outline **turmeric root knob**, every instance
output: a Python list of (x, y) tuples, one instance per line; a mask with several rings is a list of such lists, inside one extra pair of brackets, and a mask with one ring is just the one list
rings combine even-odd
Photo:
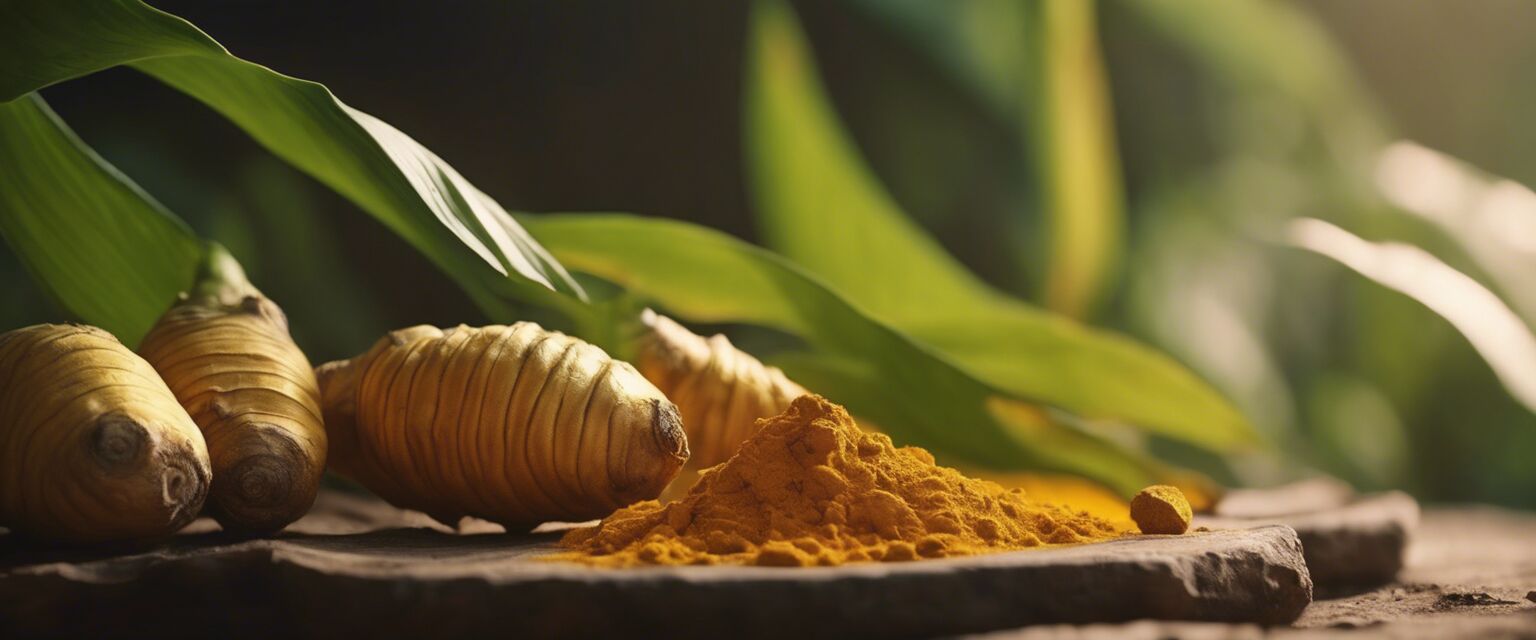
[(321, 419), (318, 385), (309, 361), (289, 336), (286, 315), (247, 281), (239, 265), (222, 248), (212, 246), (195, 287), (159, 320), (141, 344), (140, 352), (154, 366), (206, 436), (214, 471), (209, 510), (225, 529), (256, 533), (274, 532), (303, 516), (313, 503), (325, 464), (326, 434)]
[(478, 516), (516, 529), (551, 520), (589, 520), (628, 504), (658, 496), (688, 458), (688, 446), (676, 407), (631, 366), (578, 339), (525, 322), (507, 326), (439, 328), (420, 326), (392, 332), (366, 353), (351, 360), (326, 364), (318, 370), (333, 467), (397, 506), (420, 510), (447, 524), (455, 524), (463, 515)]
[(1180, 535), (1188, 531), (1192, 518), (1192, 511), (1189, 503), (1181, 491), (1176, 487), (1168, 485), (1153, 485), (1144, 489), (1133, 498), (1130, 505), (1130, 515), (1144, 534)]
[(37, 537), (72, 542), (139, 540), (167, 535), (188, 524), (202, 508), (210, 483), (210, 461), (202, 434), (151, 366), (99, 328), (69, 325), (37, 325), (0, 335), (0, 525)]
[(808, 393), (805, 389), (789, 379), (777, 368), (767, 366), (752, 356), (738, 349), (722, 334), (705, 339), (666, 317), (646, 309), (641, 320), (651, 329), (641, 342), (638, 366), (641, 373), (678, 405), (693, 454), (692, 467), (702, 468), (724, 462), (755, 432), (757, 419), (780, 415), (795, 398)]

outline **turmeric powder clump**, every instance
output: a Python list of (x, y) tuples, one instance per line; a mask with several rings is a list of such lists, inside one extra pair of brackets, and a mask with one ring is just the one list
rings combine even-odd
[(1154, 485), (1144, 489), (1135, 496), (1130, 505), (1131, 516), (1143, 534), (1176, 535), (1185, 533), (1189, 528), (1192, 518), (1191, 506), (1181, 491), (1176, 487), (1169, 485)]
[(561, 542), (571, 550), (554, 558), (601, 566), (708, 564), (743, 564), (777, 566), (835, 565), (863, 561), (906, 561), (1110, 539), (1122, 535), (1111, 523), (1093, 516), (1054, 505), (1034, 503), (1019, 490), (967, 477), (950, 468), (937, 466), (931, 454), (918, 447), (895, 447), (886, 435), (861, 431), (843, 408), (813, 394), (797, 398), (784, 414), (759, 421), (759, 429), (726, 463), (707, 469), (685, 497), (666, 505), (650, 500), (616, 511), (597, 526), (570, 531)]

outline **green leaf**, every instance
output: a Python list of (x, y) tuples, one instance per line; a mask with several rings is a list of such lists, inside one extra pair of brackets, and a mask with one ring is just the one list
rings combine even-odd
[(1311, 218), (1298, 218), (1290, 222), (1288, 236), (1292, 245), (1330, 258), (1383, 286), (1409, 296), (1443, 318), (1462, 334), (1493, 371), (1510, 395), (1532, 411), (1536, 411), (1536, 336), (1528, 325), (1494, 293), (1468, 275), (1448, 265), (1421, 247), (1395, 242), (1370, 242), (1328, 222)]
[(1084, 446), (1091, 438), (1055, 425), (1045, 425), (1042, 437), (1020, 438), (985, 410), (996, 391), (946, 362), (941, 356), (869, 316), (814, 277), (775, 254), (712, 230), (679, 222), (622, 215), (583, 215), (530, 217), (528, 225), (551, 251), (570, 268), (609, 280), (689, 320), (708, 323), (748, 323), (777, 329), (802, 337), (816, 349), (816, 355), (790, 362), (790, 373), (863, 417), (868, 417), (898, 440), (995, 468), (1040, 468), (1084, 475), (1122, 491), (1136, 491), (1152, 475), (1128, 455), (1101, 443), (1098, 451)]
[(188, 227), (80, 141), (37, 95), (0, 104), (0, 166), (8, 167), (0, 176), (0, 233), (37, 281), (69, 312), (118, 336), (125, 344), (134, 345), (191, 282), (202, 250), (198, 240)]
[(1040, 16), (1032, 41), (1041, 49), (1039, 83), (1032, 108), (1019, 107), (1020, 115), (1030, 121), (1048, 228), (1045, 304), (1050, 308), (1073, 317), (1084, 317), (1096, 306), (1111, 281), (1122, 244), (1123, 197), (1106, 76), (1096, 34), (1095, 3), (1083, 0), (1046, 0), (1037, 5)]
[(1216, 449), (1229, 449), (1253, 442), (1255, 436), (1245, 419), (1217, 392), (1170, 358), (1119, 335), (1093, 330), (1003, 296), (976, 278), (904, 215), (858, 156), (819, 87), (804, 40), (783, 4), (759, 4), (749, 59), (747, 110), (749, 164), (763, 235), (769, 245), (829, 283), (859, 307), (957, 365), (963, 372), (1013, 396), (1055, 406), (1085, 417), (1129, 421), (1156, 433)]
[[(1473, 275), (1480, 270), (1495, 291), (1529, 323), (1536, 325), (1536, 289), (1527, 285), (1528, 275), (1536, 271), (1536, 243), (1531, 232), (1536, 231), (1536, 191), (1505, 177), (1485, 172), (1462, 160), (1408, 141), (1398, 141), (1386, 147), (1377, 160), (1375, 175), (1378, 189), (1387, 201), (1438, 229), (1449, 244), (1458, 249), (1479, 269), (1463, 269)], [(1420, 241), (1421, 246), (1443, 259), (1449, 258), (1447, 248)], [(1447, 261), (1455, 268), (1460, 261)]]
[(560, 298), (584, 299), (584, 292), (552, 257), (499, 205), (435, 155), (389, 124), (344, 104), (319, 84), (286, 76), (234, 56), (190, 23), (134, 0), (16, 0), (0, 7), (0, 101), (7, 101), (52, 84), (122, 64), (138, 69), (197, 99), (224, 115), (272, 152), (353, 201), (411, 243), (462, 284), (481, 305), (494, 309), (504, 306), (508, 297), (562, 304)]

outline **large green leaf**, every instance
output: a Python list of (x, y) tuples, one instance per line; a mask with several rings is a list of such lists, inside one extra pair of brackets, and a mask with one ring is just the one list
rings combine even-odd
[[(560, 265), (499, 205), (435, 155), (392, 126), (342, 103), (320, 84), (289, 77), (234, 56), (192, 24), (134, 0), (17, 0), (0, 4), (0, 101), (12, 100), (45, 86), (122, 64), (138, 69), (201, 101), (230, 119), (271, 151), (358, 204), (411, 243), (462, 284), (479, 303), (494, 310), (511, 298), (537, 298), (556, 304), (585, 295)], [(546, 295), (552, 290), (569, 296)]]
[(125, 344), (135, 344), (193, 278), (202, 247), (189, 228), (81, 142), (36, 94), (0, 105), (0, 167), (7, 168), (0, 172), (0, 232), (33, 276), (68, 311), (117, 335)]
[(1158, 433), (1216, 449), (1228, 449), (1253, 441), (1251, 427), (1220, 394), (1168, 357), (1114, 334), (1093, 330), (1003, 296), (976, 278), (904, 215), (867, 168), (843, 132), (819, 85), (803, 39), (786, 7), (775, 3), (759, 5), (750, 56), (747, 99), (748, 156), (763, 234), (769, 245), (825, 280), (874, 317), (911, 336), (979, 380), (1021, 398), (1053, 405), (1086, 417), (1126, 420)]
[(782, 360), (792, 375), (872, 421), (901, 441), (928, 447), (939, 453), (996, 468), (1041, 468), (1085, 475), (1121, 491), (1133, 491), (1153, 478), (1145, 465), (1120, 450), (1061, 426), (1049, 425), (1026, 439), (1012, 432), (987, 411), (987, 401), (997, 392), (946, 361), (938, 354), (870, 317), (817, 279), (781, 257), (718, 232), (678, 222), (621, 215), (540, 216), (527, 221), (531, 229), (561, 261), (576, 270), (610, 280), (684, 318), (705, 323), (746, 323), (775, 328), (802, 337), (816, 349), (815, 354)]

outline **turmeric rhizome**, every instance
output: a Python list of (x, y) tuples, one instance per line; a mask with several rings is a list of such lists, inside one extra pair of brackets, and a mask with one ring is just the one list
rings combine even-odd
[(675, 406), (629, 364), (614, 360), (596, 346), (527, 321), (508, 326), (437, 328), (424, 325), (391, 332), (366, 353), (350, 360), (328, 363), (318, 369), (325, 425), (330, 437), (332, 470), (357, 481), (397, 507), (421, 510), (449, 526), (466, 516), (480, 517), (519, 530), (550, 520), (579, 521), (599, 517), (627, 504), (657, 497), (688, 459), (688, 449)]
[(278, 531), (304, 515), (313, 504), (325, 466), (327, 439), (321, 419), (318, 384), (308, 359), (290, 337), (285, 313), (249, 282), (237, 261), (217, 245), (209, 248), (196, 285), (162, 316), (139, 346), (140, 354), (154, 367), (204, 434), (214, 470), (207, 511), (227, 530), (261, 534)]
[(190, 522), (202, 508), (210, 485), (210, 460), (205, 441), (198, 428), (148, 362), (133, 353), (108, 332), (89, 326), (44, 324), (0, 334), (0, 525), (36, 539), (77, 543), (147, 540), (169, 535)]

